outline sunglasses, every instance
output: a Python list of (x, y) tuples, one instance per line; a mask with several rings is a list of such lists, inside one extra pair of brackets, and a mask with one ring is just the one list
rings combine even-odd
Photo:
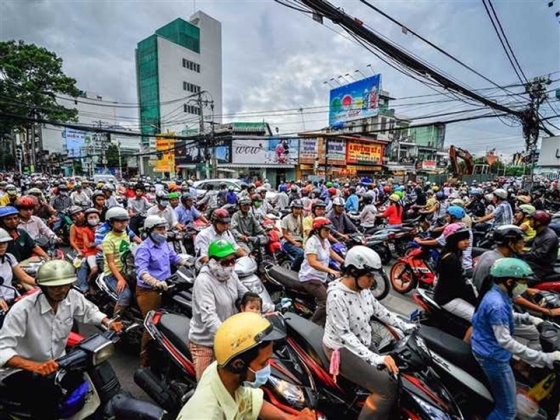
[(220, 261), (220, 265), (225, 267), (234, 266), (236, 262), (236, 258), (228, 258)]

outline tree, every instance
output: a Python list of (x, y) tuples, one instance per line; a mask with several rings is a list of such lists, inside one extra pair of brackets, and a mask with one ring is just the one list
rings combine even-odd
[[(64, 122), (77, 120), (78, 110), (59, 105), (56, 100), (58, 95), (64, 94), (74, 97), (80, 96), (80, 91), (76, 86), (76, 80), (65, 75), (62, 70), (63, 61), (54, 53), (44, 48), (31, 44), (26, 44), (22, 41), (12, 41), (0, 42), (0, 112), (29, 117), (35, 117)], [(13, 129), (23, 130), (30, 127), (31, 122), (16, 118), (0, 115), (0, 135), (2, 132), (9, 133)]]
[[(117, 168), (119, 167), (119, 151), (117, 145), (116, 145), (112, 143), (110, 144), (109, 144), (105, 153), (105, 156), (107, 160), (107, 163), (108, 167), (112, 167)], [(126, 163), (124, 158), (122, 161), (123, 167), (124, 167)]]

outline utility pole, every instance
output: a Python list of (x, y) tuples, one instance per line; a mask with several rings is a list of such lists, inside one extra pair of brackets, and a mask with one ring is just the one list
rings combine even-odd
[(204, 144), (204, 152), (203, 154), (205, 165), (206, 180), (210, 178), (209, 167), (209, 161), (208, 150), (207, 139), (205, 135), (204, 115), (203, 108), (202, 96), (202, 92), (198, 93), (197, 103), (200, 114), (200, 118), (199, 127), (200, 137)]
[(217, 158), (216, 147), (215, 132), (214, 111), (214, 105), (212, 101), (211, 105), (212, 119), (211, 139), (212, 149), (213, 147), (212, 162), (213, 167), (212, 174), (213, 178), (217, 178), (218, 176), (217, 171), (218, 173), (217, 166), (218, 165)]
[(121, 144), (119, 140), (117, 140), (118, 159), (119, 161), (119, 177), (122, 181), (122, 165), (121, 148)]
[(525, 85), (526, 92), (530, 97), (530, 101), (529, 105), (521, 114), (520, 118), (522, 123), (523, 133), (526, 144), (526, 149), (530, 163), (530, 182), (532, 188), (534, 181), (534, 162), (540, 130), (541, 120), (539, 112), (540, 105), (547, 99), (546, 86), (551, 83), (550, 78), (538, 77)]

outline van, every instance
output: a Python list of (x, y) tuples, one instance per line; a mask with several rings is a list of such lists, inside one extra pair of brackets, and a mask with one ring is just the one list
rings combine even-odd
[(117, 179), (113, 175), (109, 174), (95, 174), (93, 177), (94, 182), (96, 183), (100, 182), (116, 184), (117, 183)]

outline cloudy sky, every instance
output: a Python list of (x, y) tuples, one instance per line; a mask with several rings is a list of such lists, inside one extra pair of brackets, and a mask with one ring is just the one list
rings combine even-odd
[[(445, 96), (403, 99), (412, 96), (434, 94), (432, 90), (388, 66), (352, 40), (338, 27), (326, 20), (321, 26), (307, 15), (287, 8), (271, 0), (194, 1), (88, 0), (0, 0), (0, 40), (19, 39), (46, 47), (63, 58), (66, 73), (77, 79), (80, 88), (109, 96), (120, 102), (137, 103), (134, 52), (137, 42), (178, 16), (187, 20), (194, 10), (201, 10), (222, 22), (224, 115), (238, 114), (225, 120), (247, 121), (256, 120), (249, 112), (272, 111), (258, 115), (257, 121), (264, 118), (283, 133), (326, 127), (329, 87), (324, 82), (341, 75), (378, 72), (382, 74), (383, 89), (390, 92), (397, 114), (414, 117), (473, 108), (461, 102), (421, 103), (445, 100)], [(373, 4), (499, 84), (504, 85), (519, 83), (492, 27), (481, 0), (446, 1), (442, 0), (371, 0)], [(549, 9), (547, 0), (493, 0), (494, 6), (513, 49), (527, 77), (549, 75), (555, 82), (549, 88), (560, 87), (560, 24), (554, 14), (560, 5)], [(492, 87), (489, 83), (453, 62), (410, 34), (404, 34), (402, 29), (355, 0), (331, 0), (340, 7), (386, 37), (472, 88)], [(511, 121), (492, 119), (448, 125), (446, 143), (468, 148), (472, 152), (483, 152), (489, 147), (496, 147), (499, 153), (509, 155), (524, 147), (520, 127), (510, 127)], [(507, 97), (502, 89), (482, 91), (500, 102), (519, 105), (515, 97)], [(133, 112), (120, 116), (130, 124), (138, 116)], [(560, 104), (552, 94), (552, 105), (560, 115)], [(547, 103), (543, 108), (543, 115), (554, 115)], [(272, 112), (279, 110), (295, 110), (303, 108), (303, 116), (296, 111)], [(511, 87), (512, 92), (523, 92), (521, 87)], [(560, 118), (552, 121), (560, 128)]]

